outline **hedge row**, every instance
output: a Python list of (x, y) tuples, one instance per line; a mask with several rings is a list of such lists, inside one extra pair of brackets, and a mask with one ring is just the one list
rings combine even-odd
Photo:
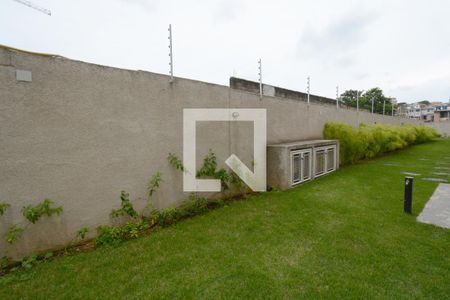
[(372, 158), (380, 154), (400, 149), (416, 144), (428, 142), (440, 136), (434, 128), (409, 124), (405, 125), (371, 125), (361, 124), (359, 128), (355, 128), (349, 125), (341, 123), (326, 123), (323, 134), (325, 139), (337, 139), (340, 143), (340, 161), (342, 165), (352, 164), (362, 159)]

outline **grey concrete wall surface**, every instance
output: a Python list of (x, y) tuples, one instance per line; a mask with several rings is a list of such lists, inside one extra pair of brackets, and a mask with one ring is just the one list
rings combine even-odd
[(446, 137), (450, 137), (450, 121), (446, 121), (442, 122), (424, 123), (428, 126), (435, 128), (442, 136)]
[[(142, 210), (147, 202), (147, 183), (158, 170), (162, 173), (163, 183), (152, 199), (156, 208), (175, 206), (189, 195), (182, 191), (182, 174), (171, 167), (166, 160), (169, 151), (182, 158), (182, 114), (184, 108), (267, 108), (267, 143), (321, 138), (324, 124), (330, 121), (348, 123), (355, 126), (361, 123), (403, 123), (409, 120), (346, 110), (339, 110), (330, 105), (311, 104), (309, 107), (303, 102), (292, 99), (265, 96), (260, 100), (259, 95), (219, 85), (179, 78), (170, 85), (169, 76), (141, 71), (132, 71), (90, 64), (59, 57), (47, 57), (0, 49), (0, 200), (11, 204), (10, 208), (0, 219), (0, 255), (16, 256), (63, 246), (75, 241), (76, 231), (84, 226), (91, 227), (91, 237), (97, 225), (111, 223), (110, 210), (120, 206), (120, 190), (127, 190), (137, 209)], [(214, 150), (222, 166), (225, 158), (234, 153), (250, 167), (253, 153), (253, 125), (249, 122), (200, 122), (197, 126), (197, 166), (210, 148)], [(21, 210), (26, 205), (38, 203), (47, 197), (65, 209), (60, 216), (44, 217), (35, 224), (29, 224), (22, 215)], [(23, 237), (13, 245), (5, 243), (3, 236), (12, 223), (26, 227)], [(16, 80), (16, 70), (32, 71), (32, 82)]]

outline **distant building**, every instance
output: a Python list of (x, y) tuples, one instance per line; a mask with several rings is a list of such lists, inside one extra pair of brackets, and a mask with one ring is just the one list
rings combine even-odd
[(425, 102), (419, 102), (410, 104), (404, 103), (399, 103), (399, 115), (409, 118), (419, 119), (428, 122), (440, 122), (450, 120), (450, 115), (449, 117), (450, 109), (450, 103), (436, 102), (427, 103)]
[(448, 104), (444, 104), (435, 106), (434, 117), (434, 122), (441, 122), (450, 121), (450, 101)]

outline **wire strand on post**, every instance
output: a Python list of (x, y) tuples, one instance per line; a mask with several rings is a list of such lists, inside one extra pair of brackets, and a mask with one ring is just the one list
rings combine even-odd
[(356, 102), (357, 112), (359, 112), (359, 92), (357, 89), (356, 94)]
[(168, 28), (169, 34), (169, 38), (168, 36), (169, 42), (169, 59), (170, 57), (169, 63), (169, 67), (170, 67), (169, 71), (170, 75), (170, 79), (169, 82), (172, 83), (173, 81), (173, 53), (172, 36), (172, 27), (170, 23)]
[(340, 87), (336, 86), (336, 107), (338, 110), (339, 106), (339, 88)]
[(307, 79), (307, 103), (309, 107), (310, 104), (310, 76), (308, 76)]
[(259, 86), (260, 98), (261, 100), (263, 95), (262, 80), (262, 64), (261, 57), (258, 61), (258, 65), (259, 73), (258, 72), (259, 78)]

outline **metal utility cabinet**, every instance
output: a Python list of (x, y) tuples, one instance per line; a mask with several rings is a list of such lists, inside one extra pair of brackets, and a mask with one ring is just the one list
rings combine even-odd
[(269, 186), (281, 189), (286, 189), (337, 170), (339, 166), (339, 144), (338, 140), (308, 140), (304, 141), (299, 141), (269, 145), (267, 151), (267, 182)]

